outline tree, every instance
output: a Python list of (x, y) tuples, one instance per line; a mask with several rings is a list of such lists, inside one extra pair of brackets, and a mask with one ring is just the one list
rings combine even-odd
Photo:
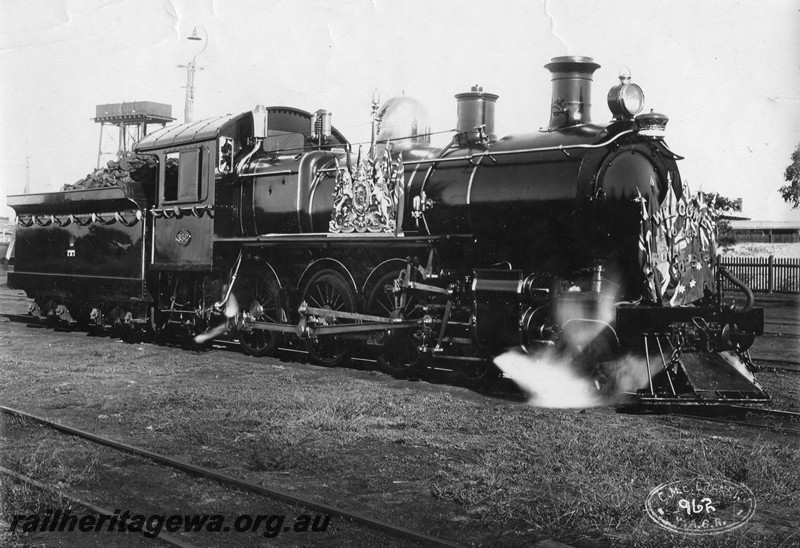
[(789, 184), (778, 188), (783, 200), (791, 204), (793, 209), (800, 208), (800, 144), (791, 155), (791, 163), (786, 169), (784, 173), (784, 178)]
[(733, 199), (717, 194), (706, 194), (704, 197), (706, 204), (714, 210), (717, 218), (733, 212), (740, 212), (742, 208), (742, 199), (740, 198)]

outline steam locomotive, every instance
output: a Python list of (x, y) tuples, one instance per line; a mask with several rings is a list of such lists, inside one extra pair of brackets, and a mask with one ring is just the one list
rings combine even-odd
[[(155, 174), (114, 187), (8, 197), (18, 216), (16, 271), (9, 274), (9, 286), (26, 290), (35, 316), (121, 331), (126, 338), (149, 334), (164, 338), (227, 336), (238, 340), (246, 354), (269, 355), (281, 344), (302, 344), (317, 364), (339, 366), (356, 351), (372, 353), (381, 369), (398, 377), (417, 375), (425, 367), (451, 368), (464, 382), (482, 383), (498, 374), (491, 359), (510, 347), (533, 353), (549, 348), (594, 379), (598, 388), (615, 387), (620, 359), (636, 355), (644, 383), (634, 389), (642, 401), (655, 403), (739, 401), (756, 402), (769, 400), (755, 379), (747, 349), (763, 330), (763, 312), (754, 306), (748, 289), (715, 264), (713, 219), (702, 200), (690, 196), (680, 177), (676, 154), (663, 142), (667, 116), (656, 113), (641, 114), (644, 94), (624, 70), (606, 98), (613, 118), (604, 124), (590, 122), (591, 82), (599, 65), (587, 57), (565, 56), (546, 64), (552, 79), (551, 115), (547, 127), (498, 139), (493, 117), (498, 97), (477, 86), (456, 96), (457, 126), (448, 145), (433, 147), (423, 106), (407, 96), (372, 105), (372, 139), (367, 147), (353, 147), (332, 124), (330, 112), (259, 106), (250, 112), (166, 127), (141, 139), (134, 151), (157, 158)], [(750, 296), (745, 307), (724, 306), (719, 285), (725, 275)]]

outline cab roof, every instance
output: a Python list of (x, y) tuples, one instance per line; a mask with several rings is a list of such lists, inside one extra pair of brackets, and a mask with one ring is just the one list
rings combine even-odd
[[(241, 130), (252, 132), (252, 110), (239, 114), (229, 114), (208, 119), (184, 124), (166, 126), (142, 138), (134, 147), (135, 152), (142, 152), (178, 146), (191, 143), (213, 140), (237, 125), (242, 125)], [(297, 108), (281, 106), (265, 107), (268, 114), (268, 128), (275, 131), (306, 132), (313, 117), (311, 113)], [(347, 143), (346, 139), (336, 128), (332, 128), (332, 135), (334, 144), (341, 145)], [(249, 123), (249, 131), (245, 125)]]
[(144, 137), (133, 148), (138, 152), (154, 149), (183, 145), (189, 143), (216, 139), (225, 128), (250, 115), (250, 111), (234, 115), (230, 114), (200, 121), (192, 122), (185, 124), (167, 126)]

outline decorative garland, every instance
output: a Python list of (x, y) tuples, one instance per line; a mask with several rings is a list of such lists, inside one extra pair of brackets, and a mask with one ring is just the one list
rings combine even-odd
[(143, 219), (143, 212), (137, 209), (131, 218), (126, 218), (124, 214), (120, 212), (116, 212), (111, 216), (103, 216), (97, 213), (82, 215), (71, 214), (62, 216), (50, 215), (22, 215), (17, 217), (17, 224), (24, 228), (29, 228), (35, 224), (42, 227), (46, 227), (54, 224), (59, 227), (66, 227), (73, 223), (79, 226), (85, 227), (92, 223), (98, 223), (102, 225), (111, 225), (118, 222), (127, 227), (131, 227), (135, 225)]
[(212, 206), (193, 206), (187, 207), (175, 206), (171, 208), (154, 209), (148, 210), (135, 210), (132, 216), (128, 217), (122, 212), (115, 212), (112, 217), (105, 214), (94, 213), (81, 215), (71, 214), (63, 216), (49, 215), (21, 215), (17, 217), (17, 222), (21, 227), (28, 228), (35, 224), (42, 227), (46, 227), (54, 224), (60, 227), (65, 227), (73, 223), (79, 226), (85, 227), (92, 223), (98, 223), (105, 226), (118, 222), (127, 227), (134, 227), (148, 213), (155, 218), (179, 219), (189, 215), (199, 218), (207, 216), (212, 219), (214, 218), (214, 210)]

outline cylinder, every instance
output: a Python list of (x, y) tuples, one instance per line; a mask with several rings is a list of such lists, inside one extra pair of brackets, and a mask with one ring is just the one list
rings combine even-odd
[(589, 57), (577, 56), (563, 56), (554, 58), (545, 67), (552, 73), (552, 97), (550, 122), (548, 128), (553, 130), (572, 125), (591, 123), (591, 88), (593, 73), (601, 67)]
[(482, 86), (474, 85), (470, 92), (466, 92), (455, 95), (457, 102), (457, 130), (465, 135), (468, 141), (481, 141), (481, 131), (477, 128), (484, 126), (482, 131), (484, 136), (491, 142), (497, 139), (494, 129), (495, 104), (499, 96), (494, 94), (484, 92)]

